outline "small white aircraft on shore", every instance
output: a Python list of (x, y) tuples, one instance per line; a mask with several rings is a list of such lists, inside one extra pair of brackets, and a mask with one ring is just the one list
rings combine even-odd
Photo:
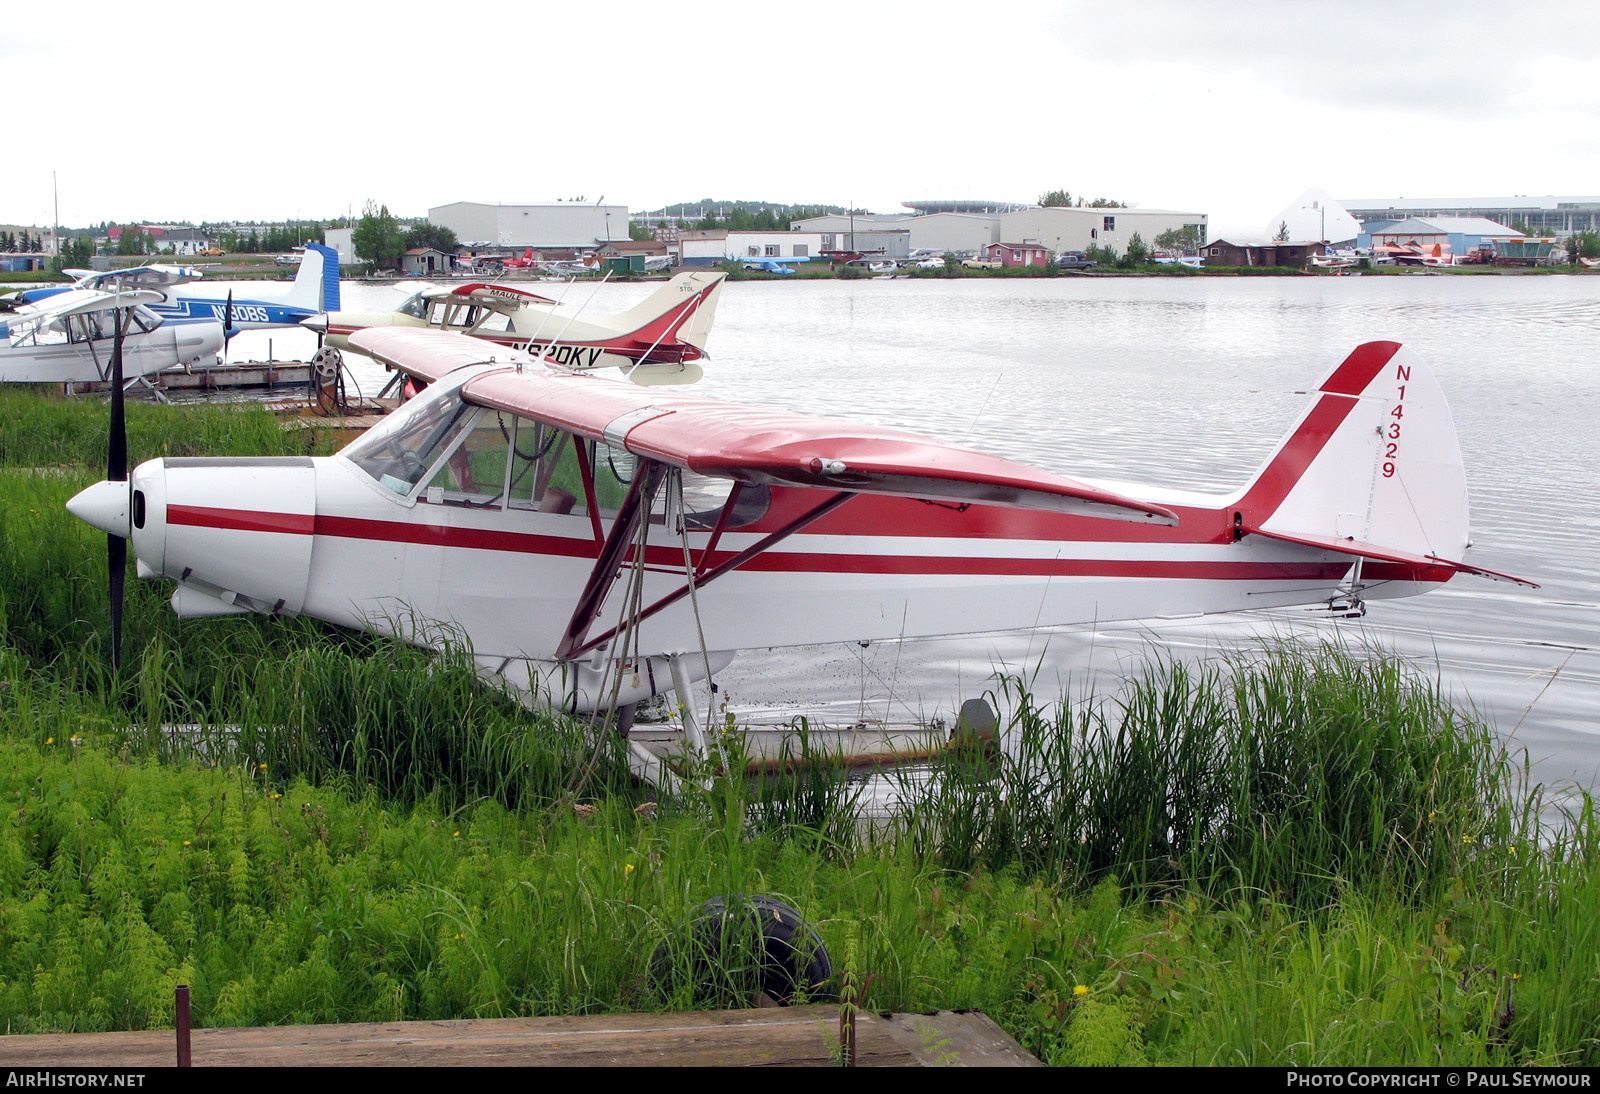
[(328, 347), (357, 350), (351, 338), (358, 331), (373, 328), (427, 327), (465, 334), (576, 369), (616, 367), (637, 384), (690, 384), (701, 378), (702, 368), (694, 362), (703, 357), (724, 273), (701, 271), (676, 275), (640, 304), (619, 314), (589, 317), (550, 298), (506, 285), (479, 283), (425, 287), (410, 297), (394, 312), (370, 314), (335, 312), (306, 321), (303, 325), (323, 333)]
[(11, 311), (0, 311), (0, 382), (47, 383), (86, 383), (110, 381), (113, 356), (120, 333), (123, 373), (131, 377), (143, 376), (177, 365), (214, 359), (224, 343), (222, 323), (215, 321), (168, 323), (151, 308), (162, 299), (161, 294), (148, 291), (108, 293), (87, 289), (72, 289)]
[[(482, 672), (501, 678), (527, 702), (578, 711), (620, 710), (672, 689), (689, 708), (691, 683), (723, 668), (740, 649), (982, 633), (1145, 617), (1319, 604), (1342, 615), (1360, 614), (1364, 600), (1425, 593), (1462, 572), (1499, 577), (1465, 563), (1469, 518), (1461, 455), (1440, 386), (1416, 356), (1392, 341), (1362, 344), (1314, 391), (1309, 408), (1251, 480), (1226, 496), (1081, 481), (910, 433), (642, 388), (440, 331), (378, 328), (350, 335), (354, 348), (430, 383), (425, 391), (338, 454), (327, 458), (156, 459), (77, 494), (68, 509), (137, 554), (139, 576), (176, 582), (172, 605), (182, 617), (302, 614), (435, 647), (451, 637), (467, 640)], [(113, 592), (113, 642), (121, 607)], [(635, 744), (641, 772), (654, 769)]]

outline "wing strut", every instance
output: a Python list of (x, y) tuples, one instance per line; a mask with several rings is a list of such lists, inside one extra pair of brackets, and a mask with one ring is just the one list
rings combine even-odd
[[(718, 577), (735, 569), (818, 520), (858, 495), (853, 492), (840, 492), (833, 495), (754, 544), (694, 579), (693, 589), (699, 589)], [(618, 628), (614, 628), (585, 642), (581, 633), (570, 646), (564, 641), (556, 656), (570, 660), (583, 655), (614, 636)], [(687, 581), (683, 586), (645, 608), (628, 621), (628, 626), (634, 626), (690, 594), (692, 586)], [(619, 555), (610, 571), (613, 575), (623, 562)], [(599, 606), (598, 602), (590, 613), (590, 621)], [(613, 525), (612, 534), (614, 538), (617, 525)], [(661, 466), (653, 461), (649, 461), (650, 465)], [(707, 556), (708, 551), (702, 553), (702, 560)], [(608, 536), (607, 549), (612, 545)], [(601, 566), (597, 561), (596, 574)]]
[(666, 471), (666, 465), (656, 460), (642, 460), (601, 548), (587, 583), (580, 596), (566, 631), (556, 651), (556, 658), (568, 660), (580, 655), (611, 636), (614, 629), (601, 638), (585, 643), (584, 639), (600, 610), (613, 581), (623, 564), (626, 554), (640, 523), (647, 515), (657, 489)]

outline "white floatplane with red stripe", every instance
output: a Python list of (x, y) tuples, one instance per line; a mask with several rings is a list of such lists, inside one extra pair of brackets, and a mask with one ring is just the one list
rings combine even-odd
[(741, 649), (989, 632), (1143, 617), (1318, 604), (1349, 615), (1367, 599), (1424, 593), (1462, 572), (1489, 575), (1462, 561), (1469, 541), (1465, 480), (1452, 422), (1440, 386), (1413, 353), (1389, 341), (1361, 345), (1321, 383), (1302, 418), (1248, 484), (1225, 497), (1080, 481), (909, 433), (651, 389), (515, 355), (458, 334), (379, 328), (351, 335), (356, 349), (431, 383), (423, 393), (334, 457), (148, 460), (125, 482), (93, 485), (69, 503), (74, 514), (133, 545), (141, 576), (175, 581), (173, 605), (182, 616), (300, 613), (429, 645), (464, 637), (484, 672), (502, 677), (528, 701), (583, 711), (627, 706), (673, 688), (686, 706), (691, 683), (719, 670)]
[(696, 361), (703, 357), (724, 273), (698, 270), (676, 275), (640, 304), (616, 315), (587, 316), (550, 298), (507, 285), (479, 283), (425, 287), (410, 297), (396, 311), (385, 313), (334, 312), (305, 321), (304, 325), (323, 333), (327, 345), (339, 350), (356, 348), (350, 338), (358, 330), (388, 327), (437, 329), (469, 335), (576, 369), (616, 367), (637, 385), (693, 384), (703, 373)]

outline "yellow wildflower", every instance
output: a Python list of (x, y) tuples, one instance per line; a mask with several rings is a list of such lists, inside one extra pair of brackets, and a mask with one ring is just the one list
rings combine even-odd
[(53, 736), (47, 738), (46, 744), (48, 745), (53, 744)]
[(1080, 996), (1088, 994), (1090, 990), (1088, 986), (1081, 984), (1074, 986), (1073, 993), (1076, 996)]
[(630, 874), (634, 871), (635, 867), (632, 863), (629, 863), (624, 866), (624, 871), (625, 875)]

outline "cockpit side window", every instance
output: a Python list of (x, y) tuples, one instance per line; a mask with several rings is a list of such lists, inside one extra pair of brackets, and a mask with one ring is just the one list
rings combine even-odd
[(461, 401), (458, 386), (435, 385), (408, 405), (403, 415), (375, 428), (343, 450), (342, 454), (383, 486), (403, 496), (408, 496), (425, 475), (435, 460), (464, 427), (473, 409)]
[(508, 457), (510, 453), (512, 416), (502, 411), (485, 410), (440, 464), (429, 481), (423, 497), (428, 503), (463, 505), (478, 508), (502, 508), (507, 486)]

